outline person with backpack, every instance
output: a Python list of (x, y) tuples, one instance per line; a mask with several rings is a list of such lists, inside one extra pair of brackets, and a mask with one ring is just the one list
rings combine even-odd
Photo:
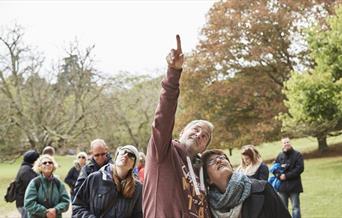
[(39, 153), (34, 150), (28, 150), (28, 151), (24, 153), (23, 158), (23, 162), (22, 162), (19, 170), (16, 176), (15, 183), (16, 181), (16, 188), (15, 192), (16, 196), (15, 195), (16, 207), (17, 209), (21, 215), (22, 218), (27, 218), (28, 216), (26, 209), (24, 207), (24, 197), (26, 189), (30, 181), (35, 178), (37, 174), (32, 168), (34, 163), (39, 157)]
[(40, 174), (30, 182), (26, 190), (24, 200), (24, 206), (28, 212), (30, 218), (38, 218), (42, 217), (51, 218), (61, 218), (63, 212), (67, 211), (69, 207), (70, 199), (68, 194), (63, 183), (57, 178), (52, 174), (56, 169), (57, 164), (53, 157), (49, 155), (45, 154), (40, 156), (33, 166), (34, 170)]

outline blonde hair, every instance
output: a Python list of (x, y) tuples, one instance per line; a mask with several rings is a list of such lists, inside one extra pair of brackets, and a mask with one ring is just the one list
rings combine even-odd
[(34, 164), (33, 169), (34, 171), (38, 173), (42, 173), (42, 169), (41, 168), (43, 161), (43, 160), (47, 159), (53, 162), (53, 168), (52, 173), (57, 169), (58, 165), (54, 158), (51, 156), (47, 154), (44, 154), (42, 155), (38, 158)]
[[(250, 158), (253, 165), (257, 163), (258, 161), (262, 161), (261, 158), (261, 156), (258, 151), (255, 147), (254, 145), (245, 145), (241, 147), (241, 155), (244, 155), (249, 157)], [(241, 159), (241, 165), (244, 169), (246, 167), (246, 163), (244, 162), (242, 158)]]

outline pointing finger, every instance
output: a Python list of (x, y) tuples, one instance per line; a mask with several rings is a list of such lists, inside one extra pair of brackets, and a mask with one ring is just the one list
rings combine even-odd
[(180, 53), (182, 53), (181, 42), (180, 36), (178, 34), (176, 35), (177, 47), (177, 51)]

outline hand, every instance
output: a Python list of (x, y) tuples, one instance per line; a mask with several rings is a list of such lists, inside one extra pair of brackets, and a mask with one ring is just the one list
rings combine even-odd
[(47, 218), (56, 218), (57, 216), (56, 209), (54, 208), (49, 208), (48, 210), (47, 208), (47, 213), (46, 214)]
[(184, 60), (184, 56), (182, 52), (180, 36), (178, 35), (176, 35), (177, 47), (177, 49), (172, 49), (166, 58), (167, 62), (169, 67), (176, 69), (182, 69), (182, 67)]
[(285, 174), (281, 174), (279, 179), (283, 181), (284, 180), (286, 180), (286, 178)]

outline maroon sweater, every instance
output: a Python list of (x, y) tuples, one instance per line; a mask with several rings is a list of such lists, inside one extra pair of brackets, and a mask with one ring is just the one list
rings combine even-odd
[[(155, 113), (154, 121), (152, 125), (152, 133), (147, 150), (147, 154), (145, 166), (145, 178), (143, 192), (143, 212), (145, 218), (182, 218), (209, 217), (209, 212), (206, 199), (204, 193), (198, 196), (195, 193), (194, 187), (191, 181), (188, 167), (186, 159), (186, 151), (184, 146), (177, 141), (171, 139), (175, 121), (175, 115), (177, 107), (177, 101), (179, 94), (179, 82), (181, 71), (169, 68), (167, 74), (167, 78), (162, 81), (162, 88), (160, 97), (160, 101)], [(199, 179), (197, 176), (197, 182), (199, 185)]]

